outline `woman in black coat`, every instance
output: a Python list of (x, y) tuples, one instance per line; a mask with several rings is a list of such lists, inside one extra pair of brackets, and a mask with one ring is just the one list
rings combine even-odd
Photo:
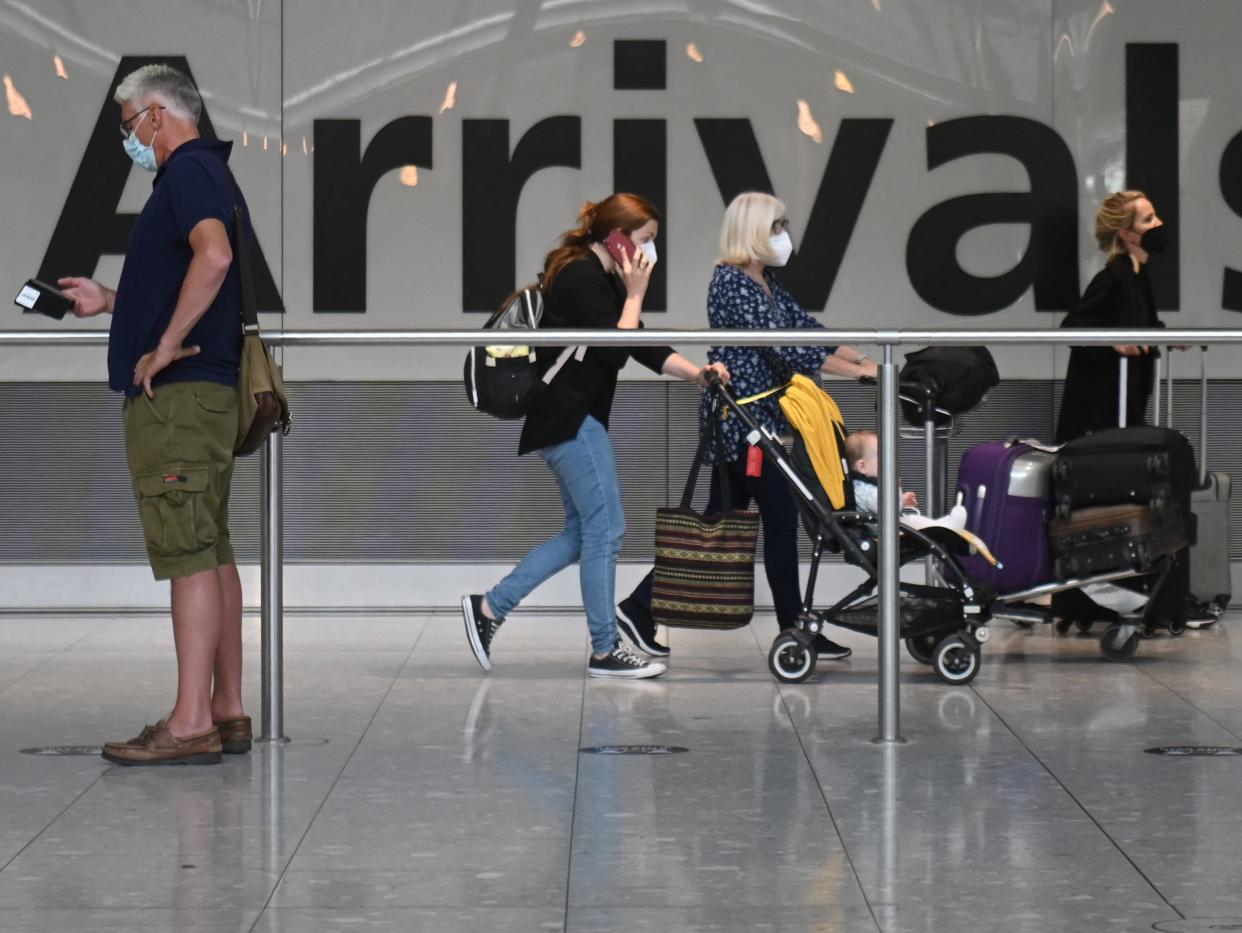
[[(1105, 266), (1090, 282), (1078, 306), (1066, 317), (1063, 328), (1153, 328), (1165, 326), (1158, 318), (1146, 265), (1150, 255), (1162, 252), (1167, 242), (1167, 233), (1152, 204), (1141, 191), (1123, 191), (1108, 196), (1097, 213), (1095, 234), (1101, 250), (1110, 254)], [(1121, 356), (1128, 358), (1126, 425), (1146, 424), (1146, 410), (1154, 378), (1154, 362), (1150, 347), (1120, 344), (1112, 346), (1072, 347), (1056, 434), (1060, 444), (1096, 430), (1118, 426), (1119, 369)]]
[[(1103, 201), (1097, 215), (1095, 234), (1101, 249), (1110, 253), (1104, 269), (1091, 280), (1077, 308), (1063, 322), (1062, 327), (1116, 328), (1159, 328), (1165, 325), (1158, 319), (1147, 267), (1149, 256), (1163, 252), (1168, 234), (1149, 199), (1141, 191), (1123, 191), (1111, 195)], [(1154, 379), (1154, 361), (1150, 346), (1120, 344), (1112, 346), (1072, 347), (1056, 435), (1057, 443), (1070, 441), (1094, 431), (1118, 426), (1120, 358), (1128, 358), (1126, 410), (1126, 426), (1146, 424), (1146, 411)], [(1189, 587), (1189, 554), (1180, 551), (1161, 589), (1154, 614), (1171, 626), (1186, 619), (1185, 595)], [(1117, 614), (1100, 607), (1078, 589), (1053, 595), (1052, 610), (1061, 618), (1111, 622)]]

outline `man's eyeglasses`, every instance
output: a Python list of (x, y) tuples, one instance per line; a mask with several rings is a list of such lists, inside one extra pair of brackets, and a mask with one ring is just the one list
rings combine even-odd
[(782, 217), (773, 222), (771, 229), (771, 234), (774, 236), (789, 229), (789, 222), (788, 218)]
[(134, 114), (129, 118), (121, 122), (119, 126), (121, 137), (128, 138), (134, 126), (134, 121), (138, 120), (142, 115), (153, 109), (157, 109), (162, 110), (167, 108), (160, 105), (153, 105), (142, 109)]

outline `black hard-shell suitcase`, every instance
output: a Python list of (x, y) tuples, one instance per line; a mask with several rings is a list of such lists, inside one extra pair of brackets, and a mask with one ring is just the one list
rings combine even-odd
[(1124, 569), (1147, 570), (1158, 560), (1187, 546), (1186, 524), (1181, 507), (1171, 503), (1157, 511), (1144, 504), (1090, 507), (1075, 510), (1071, 517), (1053, 519), (1049, 524), (1049, 537), (1058, 577), (1062, 579), (1086, 576)]
[(1194, 449), (1180, 432), (1162, 427), (1137, 426), (1102, 430), (1068, 442), (1060, 450), (1052, 472), (1057, 515), (1063, 519), (1077, 509), (1130, 502), (1148, 504), (1158, 511), (1169, 502), (1181, 502), (1185, 507), (1195, 483)]

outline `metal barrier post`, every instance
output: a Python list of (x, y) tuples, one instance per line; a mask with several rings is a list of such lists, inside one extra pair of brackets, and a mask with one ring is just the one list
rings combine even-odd
[(879, 736), (874, 741), (885, 744), (901, 743), (899, 699), (898, 650), (900, 642), (899, 615), (899, 562), (898, 419), (899, 415), (897, 370), (893, 358), (893, 344), (884, 343), (880, 370), (881, 401), (879, 447), (879, 632)]
[(1118, 411), (1118, 427), (1127, 427), (1128, 374), (1128, 358), (1121, 354), (1119, 366)]
[(290, 740), (284, 735), (283, 705), (283, 511), (282, 434), (276, 430), (264, 446), (261, 464), (261, 607), (262, 631), (261, 656), (261, 684), (262, 700), (260, 742), (285, 743)]
[[(937, 473), (938, 460), (937, 453), (936, 424), (933, 411), (928, 410), (925, 414), (924, 430), (925, 452), (925, 500), (923, 504), (924, 515), (937, 516), (941, 507), (937, 500), (938, 490)], [(930, 553), (925, 560), (925, 584), (934, 585), (938, 578), (935, 559)]]
[(1159, 354), (1155, 361), (1155, 374), (1153, 392), (1153, 426), (1161, 426), (1161, 389), (1162, 371), (1168, 355), (1168, 347), (1158, 347)]

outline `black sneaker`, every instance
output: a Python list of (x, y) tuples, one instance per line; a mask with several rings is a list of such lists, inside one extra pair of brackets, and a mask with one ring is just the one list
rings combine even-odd
[(839, 660), (847, 658), (852, 654), (852, 650), (846, 646), (840, 645), (828, 639), (822, 634), (817, 634), (814, 641), (818, 660)]
[(490, 619), (483, 613), (482, 606), (484, 597), (480, 595), (462, 596), (461, 604), (466, 633), (472, 650), (478, 662), (484, 671), (490, 671), (492, 667), (490, 660), (490, 646), (499, 628), (505, 619)]
[(635, 679), (651, 678), (664, 673), (667, 668), (663, 663), (644, 660), (631, 652), (626, 646), (619, 644), (604, 658), (591, 657), (588, 666), (588, 675), (594, 677), (605, 677)]
[(656, 640), (656, 624), (647, 611), (632, 598), (627, 598), (618, 605), (616, 611), (616, 618), (619, 629), (637, 647), (649, 655), (659, 657), (668, 657), (671, 649)]

